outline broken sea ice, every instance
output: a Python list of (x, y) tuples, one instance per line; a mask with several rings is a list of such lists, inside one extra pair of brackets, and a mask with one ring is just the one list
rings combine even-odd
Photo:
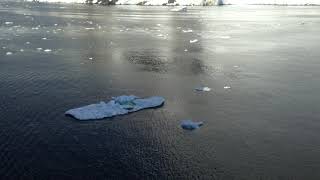
[(114, 98), (108, 102), (102, 102), (85, 106), (79, 108), (71, 109), (64, 113), (67, 115), (69, 115), (79, 120), (90, 120), (107, 118), (126, 114), (144, 109), (151, 108), (155, 108), (160, 106), (164, 104), (165, 99), (162, 97), (155, 96), (147, 98), (140, 98), (132, 95), (128, 96), (125, 95), (123, 96), (114, 97)]

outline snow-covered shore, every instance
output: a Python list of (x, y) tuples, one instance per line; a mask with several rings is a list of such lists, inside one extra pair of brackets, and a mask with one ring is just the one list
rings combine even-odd
[[(175, 3), (171, 3), (171, 5), (181, 5), (185, 6), (192, 5), (203, 5), (207, 4), (212, 5), (222, 4), (239, 5), (272, 5), (320, 5), (320, 0), (175, 0)], [(118, 0), (115, 4), (122, 5), (156, 5), (154, 6), (168, 4), (168, 0)], [(39, 2), (58, 3), (86, 3), (86, 0), (35, 0)], [(91, 2), (95, 3), (99, 3), (98, 0), (94, 0)], [(33, 0), (25, 0), (28, 1), (35, 1)]]

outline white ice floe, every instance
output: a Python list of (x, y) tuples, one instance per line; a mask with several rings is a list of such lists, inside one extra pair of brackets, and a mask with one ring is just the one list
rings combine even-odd
[(224, 89), (231, 89), (231, 87), (229, 86), (224, 86)]
[(24, 52), (24, 49), (20, 49), (20, 52)]
[(91, 57), (89, 57), (89, 60), (93, 60), (93, 58)]
[(187, 7), (176, 7), (174, 8), (169, 11), (176, 12), (186, 12), (187, 11)]
[(188, 52), (188, 49), (186, 49), (183, 51)]
[(90, 120), (107, 118), (126, 114), (148, 108), (155, 108), (160, 106), (164, 104), (165, 98), (156, 96), (147, 98), (140, 98), (132, 95), (128, 96), (123, 95), (125, 96), (122, 96), (114, 97), (111, 101), (107, 102), (101, 102), (96, 104), (92, 104), (87, 106), (82, 107), (69, 110), (64, 114), (69, 115), (79, 120)]
[(190, 43), (194, 43), (198, 42), (198, 39), (193, 39), (195, 40), (190, 40)]
[(230, 39), (232, 37), (228, 36), (215, 36), (215, 38), (220, 39)]
[(94, 30), (96, 29), (92, 27), (90, 28), (84, 28), (87, 30)]
[(52, 52), (52, 50), (50, 49), (45, 49), (44, 52)]
[(48, 39), (44, 37), (43, 39), (42, 37), (42, 40), (46, 40)]
[(182, 30), (183, 33), (190, 33), (194, 31), (190, 29), (189, 29), (187, 30)]
[(207, 87), (199, 87), (195, 88), (196, 91), (200, 91), (207, 92), (211, 91), (211, 88)]
[(195, 122), (191, 120), (184, 120), (181, 122), (181, 126), (183, 129), (190, 130), (198, 129), (199, 127), (203, 125), (203, 122)]
[(11, 52), (6, 52), (6, 56), (7, 54), (8, 56), (14, 54)]
[(35, 48), (39, 51), (42, 51), (44, 49), (42, 48)]
[(5, 22), (5, 25), (12, 25), (14, 23), (12, 22)]
[(26, 42), (25, 44), (30, 44), (30, 42)]

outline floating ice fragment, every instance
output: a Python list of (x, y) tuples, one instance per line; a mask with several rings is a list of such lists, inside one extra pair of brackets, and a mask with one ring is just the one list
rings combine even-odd
[(163, 34), (159, 34), (156, 36), (160, 37), (163, 37)]
[(176, 12), (186, 12), (187, 11), (187, 7), (176, 7), (174, 8), (169, 11)]
[(194, 31), (190, 29), (186, 30), (182, 30), (182, 32), (186, 33), (190, 33)]
[(24, 49), (20, 49), (20, 52), (24, 52)]
[(5, 25), (12, 25), (14, 23), (12, 22), (5, 22)]
[(156, 96), (148, 98), (141, 98), (134, 96), (130, 95), (132, 96), (124, 96), (114, 97), (111, 101), (107, 102), (101, 102), (97, 104), (93, 104), (86, 106), (69, 110), (64, 114), (69, 115), (79, 120), (87, 120), (100, 119), (107, 118), (115, 116), (122, 115), (148, 108), (155, 108), (160, 106), (164, 104), (165, 98)]
[(230, 39), (232, 37), (228, 36), (216, 36), (216, 38), (223, 39)]
[(92, 56), (91, 58), (90, 56), (89, 60), (93, 60)]
[(190, 40), (190, 43), (194, 43), (198, 42), (198, 39), (193, 39), (195, 40)]
[(196, 91), (200, 91), (207, 92), (211, 91), (211, 88), (207, 87), (199, 87), (195, 88)]
[(45, 49), (44, 52), (52, 52), (52, 50), (50, 49)]
[(231, 87), (229, 86), (224, 86), (224, 89), (231, 89)]
[(183, 51), (188, 52), (188, 49), (186, 49)]
[(44, 48), (37, 48), (38, 51), (40, 51)]
[(195, 122), (191, 120), (184, 120), (181, 122), (181, 126), (183, 129), (190, 130), (198, 129), (199, 127), (203, 125), (203, 122)]
[(87, 30), (92, 30), (96, 29), (92, 27), (90, 28), (84, 28)]
[(26, 42), (25, 44), (30, 44), (30, 42)]
[(42, 40), (46, 40), (48, 39), (44, 37), (43, 39), (42, 37)]
[(6, 56), (7, 54), (8, 56), (14, 54), (11, 52), (6, 52)]

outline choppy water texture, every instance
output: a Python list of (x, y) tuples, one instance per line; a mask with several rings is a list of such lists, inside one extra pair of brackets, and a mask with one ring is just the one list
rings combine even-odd
[[(132, 6), (102, 7), (79, 5), (58, 5), (8, 3), (0, 2), (0, 9), (0, 154), (0, 173), (1, 179), (135, 179), (273, 179), (299, 179), (318, 180), (320, 176), (320, 119), (319, 115), (320, 99), (319, 71), (320, 7), (285, 7), (263, 6), (237, 7), (233, 6), (215, 7), (191, 7), (186, 13), (170, 12), (168, 7), (146, 7)], [(107, 120), (80, 122), (63, 115), (69, 109), (110, 99), (121, 94), (132, 94), (142, 97), (157, 95), (166, 98), (166, 103), (161, 109), (147, 110)], [(201, 128), (192, 132), (181, 129), (179, 122), (185, 118), (205, 122)], [(211, 92), (197, 92), (193, 88), (204, 86), (212, 88)], [(190, 43), (195, 38), (198, 42)]]

